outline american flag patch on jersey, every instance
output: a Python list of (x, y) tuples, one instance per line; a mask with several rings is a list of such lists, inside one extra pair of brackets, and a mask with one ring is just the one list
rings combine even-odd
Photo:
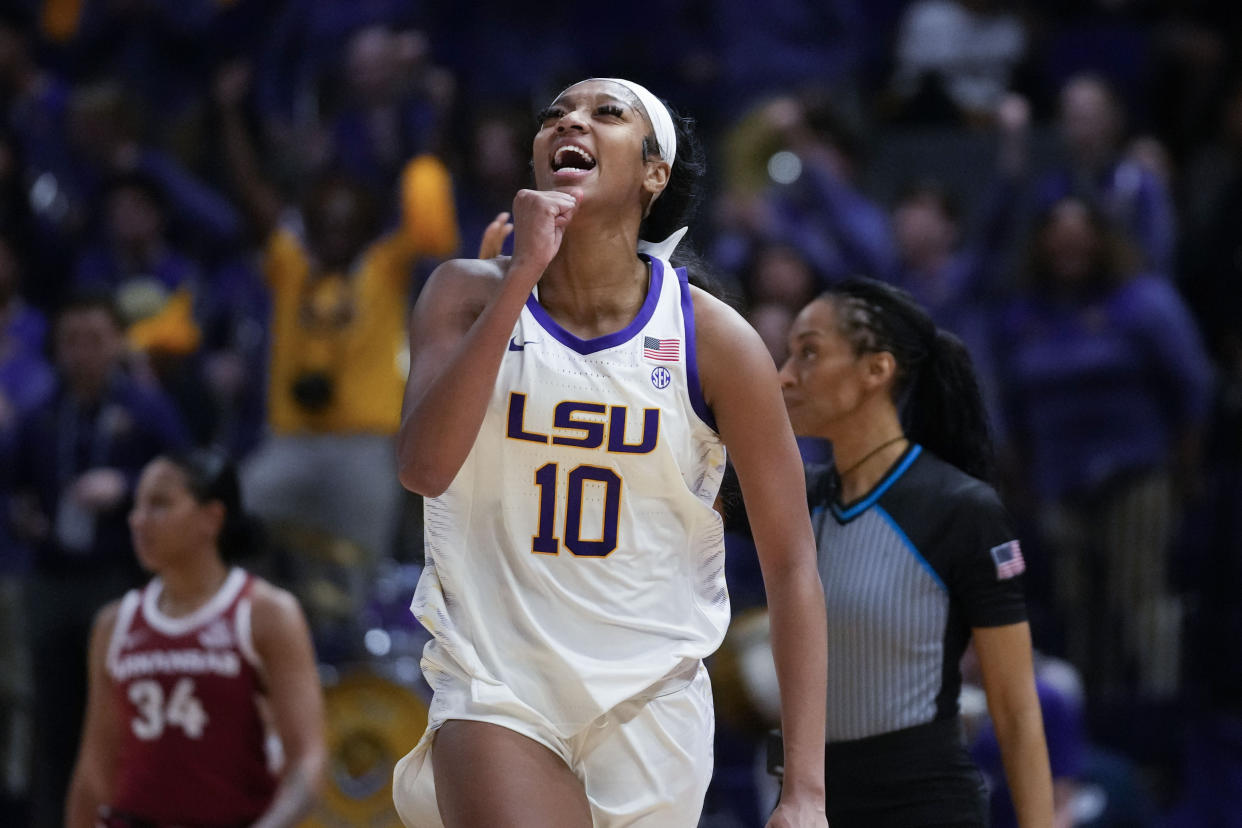
[(648, 359), (660, 361), (675, 361), (679, 359), (680, 353), (680, 340), (675, 338), (669, 339), (659, 339), (654, 337), (646, 336), (644, 340), (643, 356)]
[(995, 565), (998, 581), (1014, 577), (1025, 571), (1025, 563), (1018, 540), (1013, 540), (992, 548), (990, 554)]

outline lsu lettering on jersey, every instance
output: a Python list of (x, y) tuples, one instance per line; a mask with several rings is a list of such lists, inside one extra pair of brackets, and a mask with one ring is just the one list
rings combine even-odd
[(131, 591), (122, 600), (107, 656), (107, 672), (112, 679), (123, 731), (118, 777), (112, 809), (158, 824), (249, 825), (269, 807), (277, 782), (267, 763), (265, 722), (256, 703), (261, 691), (259, 663), (250, 634), (250, 594), (253, 576), (235, 567), (217, 593), (192, 615), (170, 618), (157, 608), (163, 582), (156, 577), (144, 589)]
[(467, 459), (447, 491), (425, 503), (426, 564), (411, 609), (432, 635), (421, 664), (431, 687), (467, 684), (472, 701), (527, 707), (566, 737), (610, 708), (677, 675), (692, 679), (700, 660), (718, 648), (729, 622), (722, 523), (713, 506), (724, 471), (725, 452), (702, 396), (696, 365), (693, 307), (685, 273), (651, 258), (648, 296), (634, 321), (620, 332), (584, 341), (560, 327), (531, 295), (514, 328), (480, 432)]

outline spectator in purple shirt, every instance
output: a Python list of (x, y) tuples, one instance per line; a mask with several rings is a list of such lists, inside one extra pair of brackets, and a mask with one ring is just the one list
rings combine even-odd
[(331, 122), (331, 153), (329, 161), (385, 197), (390, 210), (395, 216), (401, 170), (415, 155), (439, 149), (439, 138), (453, 94), (453, 77), (432, 63), (426, 35), (416, 31), (398, 32), (379, 24), (358, 29), (347, 42), (342, 59), (340, 99)]
[(102, 234), (98, 241), (84, 250), (77, 263), (74, 281), (77, 287), (115, 291), (119, 296), (139, 281), (167, 295), (199, 279), (199, 265), (170, 241), (167, 230), (169, 208), (162, 187), (154, 177), (135, 171), (117, 177), (107, 183), (101, 210)]
[(142, 465), (158, 454), (188, 447), (189, 440), (179, 415), (165, 396), (129, 376), (124, 369), (124, 340), (120, 321), (107, 296), (84, 295), (67, 300), (56, 320), (53, 339), (58, 378), (50, 398), (18, 420), (12, 462), (3, 464), (0, 483), (15, 495), (9, 517), (11, 532), (34, 549), (33, 569), (27, 593), (34, 676), (34, 758), (31, 826), (60, 825), (66, 783), (76, 754), (80, 718), (67, 712), (84, 709), (86, 648), (93, 614), (108, 598), (133, 585), (139, 576), (129, 542), (125, 510)]
[(49, 392), (52, 384), (52, 372), (43, 355), (47, 324), (43, 314), (26, 301), (23, 292), (23, 267), (16, 240), (0, 229), (0, 433), (14, 425), (17, 416), (33, 407)]
[(1171, 196), (1161, 178), (1145, 166), (1124, 155), (1122, 146), (1126, 125), (1126, 115), (1120, 98), (1103, 76), (1081, 74), (1070, 78), (1062, 87), (1060, 95), (1059, 123), (1066, 156), (1064, 164), (1045, 173), (1037, 185), (1037, 203), (1041, 208), (1068, 196), (1075, 196), (1093, 203), (1126, 233), (1141, 253), (1143, 268), (1166, 276), (1171, 273), (1177, 237), (1176, 217)]
[(993, 345), (1000, 369), (1008, 445), (1014, 476), (1027, 486), (1054, 569), (1056, 600), (1065, 629), (1067, 656), (1083, 674), (1092, 701), (1163, 701), (1174, 697), (1179, 684), (1181, 606), (1168, 578), (1168, 555), (1185, 493), (1199, 466), (1199, 444), (1210, 409), (1213, 371), (1189, 311), (1168, 279), (1143, 274), (1130, 263), (1125, 246), (1100, 210), (1080, 198), (1063, 198), (1040, 215), (1026, 263), (1030, 286), (1003, 311)]
[(885, 279), (910, 292), (928, 311), (938, 325), (964, 337), (967, 318), (986, 301), (998, 298), (1010, 285), (1004, 284), (1001, 273), (1018, 217), (1018, 195), (1027, 165), (1030, 107), (1024, 97), (1010, 93), (998, 104), (996, 121), (997, 161), (975, 232), (969, 234), (959, 203), (945, 183), (931, 178), (907, 185), (898, 197), (892, 211), (893, 234), (899, 258)]
[[(53, 373), (42, 352), (47, 325), (42, 313), (26, 302), (22, 293), (23, 267), (16, 243), (0, 218), (0, 468), (10, 468), (16, 421), (43, 400), (53, 385)], [(9, 493), (0, 482), (0, 761), (11, 767), (23, 766), (28, 758), (27, 743), (19, 735), (28, 730), (31, 702), (30, 654), (25, 628), (25, 583), (30, 563), (29, 548), (14, 539), (3, 516), (8, 513)], [(0, 785), (0, 824), (22, 824), (22, 811), (12, 803), (24, 794), (11, 778), (8, 785)]]
[[(20, 418), (41, 403), (51, 391), (54, 381), (53, 370), (44, 357), (44, 342), (47, 326), (43, 314), (26, 302), (21, 290), (23, 267), (13, 238), (0, 229), (0, 466), (10, 466), (17, 423)], [(28, 549), (13, 538), (3, 517), (8, 511), (9, 498), (4, 486), (0, 484), (0, 581), (9, 574), (23, 572), (29, 565)]]
[(726, 271), (738, 272), (755, 251), (768, 244), (780, 244), (798, 251), (818, 274), (823, 287), (858, 274), (886, 274), (894, 265), (892, 238), (886, 211), (864, 194), (858, 183), (863, 151), (862, 139), (828, 103), (808, 93), (804, 96), (781, 96), (763, 104), (737, 123), (726, 140), (726, 164), (729, 190), (719, 202), (716, 236), (708, 252), (715, 263)]
[(227, 249), (237, 242), (243, 230), (242, 215), (225, 197), (191, 172), (171, 155), (142, 139), (143, 125), (132, 95), (115, 81), (103, 81), (74, 89), (69, 99), (66, 111), (66, 123), (72, 154), (68, 169), (57, 171), (59, 186), (74, 209), (87, 210), (94, 207), (106, 192), (109, 184), (119, 176), (138, 173), (157, 183), (168, 203), (169, 232), (178, 242), (198, 252)]

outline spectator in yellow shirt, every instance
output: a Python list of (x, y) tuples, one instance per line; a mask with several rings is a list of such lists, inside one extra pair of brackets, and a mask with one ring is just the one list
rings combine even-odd
[(242, 467), (250, 509), (266, 520), (316, 529), (358, 544), (370, 559), (391, 553), (402, 495), (396, 477), (392, 439), (398, 427), (405, 379), (406, 325), (419, 257), (445, 257), (459, 246), (449, 175), (440, 160), (424, 154), (406, 163), (401, 180), (402, 221), (390, 231), (381, 227), (376, 194), (342, 174), (327, 171), (316, 180), (296, 208), (290, 208), (264, 178), (240, 109), (247, 83), (244, 71), (235, 67), (221, 73), (216, 88), (225, 148), (235, 186), (263, 242), (263, 273), (271, 294), (267, 407), (268, 435)]

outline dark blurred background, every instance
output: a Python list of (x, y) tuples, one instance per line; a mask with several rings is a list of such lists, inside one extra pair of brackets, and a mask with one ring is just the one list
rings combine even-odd
[[(135, 473), (156, 452), (190, 443), (224, 445), (242, 461), (248, 506), (267, 522), (270, 550), (251, 567), (295, 591), (310, 616), (328, 693), (335, 765), (317, 824), (393, 824), (384, 774), (420, 734), (372, 714), (386, 703), (417, 716), (427, 697), (416, 664), (424, 637), (406, 610), (421, 564), (421, 503), (395, 482), (392, 447), (404, 378), (407, 310), (439, 260), (476, 254), (484, 226), (527, 184), (534, 113), (568, 83), (591, 76), (631, 77), (697, 120), (710, 162), (710, 192), (688, 238), (780, 362), (791, 316), (827, 283), (861, 273), (903, 285), (969, 345), (984, 383), (1001, 458), (998, 484), (1020, 529), (1053, 769), (1077, 825), (1242, 826), (1242, 506), (1242, 5), (1230, 0), (652, 0), (629, 12), (530, 2), (425, 3), (418, 0), (0, 0), (0, 825), (57, 826), (84, 705), (86, 640), (94, 610), (140, 580), (123, 522)], [(735, 627), (712, 665), (719, 711), (717, 769), (702, 825), (760, 826), (775, 793), (762, 761), (762, 734), (773, 724), (760, 577), (743, 524), (728, 535)], [(976, 757), (995, 784), (1002, 781), (985, 713), (969, 687), (962, 700)], [(997, 791), (997, 825), (1012, 819)], [(808, 460), (831, 450), (804, 441)]]

